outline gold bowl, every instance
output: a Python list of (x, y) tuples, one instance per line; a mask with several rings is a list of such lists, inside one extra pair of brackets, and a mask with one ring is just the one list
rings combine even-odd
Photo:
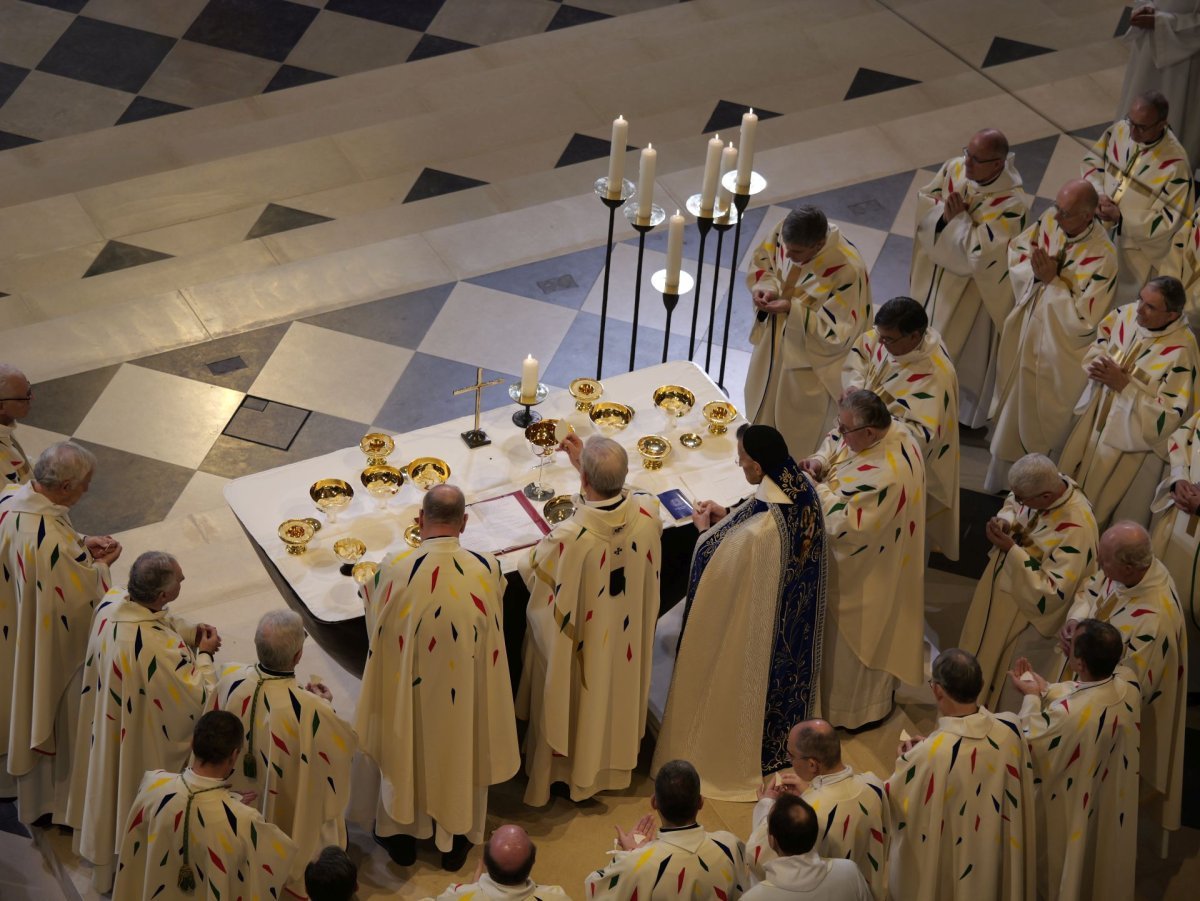
[(444, 483), (449, 479), (451, 472), (449, 465), (443, 460), (435, 457), (420, 457), (413, 460), (407, 467), (408, 477), (421, 491), (426, 491), (433, 487)]
[(392, 437), (383, 433), (370, 433), (362, 437), (359, 445), (360, 449), (367, 457), (367, 466), (377, 466), (386, 465), (387, 457), (395, 450), (395, 443)]
[(378, 563), (371, 561), (362, 561), (355, 564), (352, 568), (352, 576), (357, 583), (362, 584), (370, 579), (374, 578), (380, 567)]
[(305, 553), (308, 542), (312, 539), (316, 531), (308, 519), (289, 519), (280, 524), (278, 528), (278, 535), (287, 547), (287, 552), (291, 555), (301, 555)]
[(737, 417), (738, 412), (734, 406), (727, 401), (711, 401), (702, 408), (702, 414), (709, 424), (708, 430), (711, 434), (716, 435), (725, 434), (728, 424)]
[(609, 401), (593, 403), (589, 416), (592, 421), (601, 431), (616, 432), (622, 430), (630, 423), (635, 414), (632, 408), (624, 404)]
[(601, 382), (590, 378), (577, 378), (570, 383), (569, 392), (575, 400), (576, 411), (589, 412), (593, 405), (603, 395), (603, 386)]
[(338, 513), (350, 505), (354, 494), (353, 488), (344, 480), (335, 478), (329, 478), (317, 481), (310, 488), (310, 497), (321, 512), (325, 513), (331, 522), (335, 521)]
[(643, 464), (646, 469), (653, 470), (661, 469), (664, 460), (669, 454), (671, 450), (671, 442), (663, 436), (654, 435), (641, 437), (637, 442), (637, 448), (643, 459)]
[(556, 524), (572, 516), (575, 510), (572, 497), (568, 495), (557, 495), (546, 502), (543, 508), (543, 516), (551, 525)]
[(302, 520), (312, 525), (314, 532), (322, 530), (322, 522), (314, 517), (304, 517)]
[(406, 543), (411, 547), (416, 548), (420, 547), (421, 541), (420, 527), (418, 519), (414, 518), (413, 522), (404, 530), (403, 537)]
[(654, 404), (669, 415), (679, 419), (691, 411), (695, 403), (695, 396), (693, 392), (685, 387), (677, 385), (665, 385), (656, 389), (653, 394)]
[(700, 447), (703, 442), (702, 436), (694, 432), (686, 432), (679, 436), (680, 444), (689, 449), (694, 449)]
[(543, 449), (555, 448), (559, 443), (556, 433), (559, 421), (555, 419), (542, 419), (527, 426), (525, 430), (525, 437), (531, 443)]
[(359, 561), (367, 550), (365, 543), (359, 539), (352, 537), (346, 537), (333, 542), (333, 549), (335, 556), (345, 564), (353, 564)]
[(361, 473), (361, 482), (368, 492), (382, 504), (386, 504), (387, 500), (396, 495), (399, 491), (404, 482), (404, 474), (400, 469), (386, 464), (368, 466)]

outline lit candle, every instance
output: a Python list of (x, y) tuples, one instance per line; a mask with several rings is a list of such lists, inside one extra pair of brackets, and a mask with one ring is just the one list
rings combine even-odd
[(721, 157), (720, 184), (718, 195), (718, 207), (723, 210), (723, 217), (727, 218), (731, 203), (731, 192), (724, 185), (725, 175), (736, 168), (738, 159), (738, 151), (730, 141), (728, 145), (723, 149)]
[(669, 219), (666, 271), (666, 284), (669, 289), (677, 289), (679, 284), (682, 259), (684, 228), (685, 221), (679, 210)]
[(701, 211), (706, 214), (710, 214), (713, 208), (716, 195), (720, 161), (723, 145), (719, 135), (715, 135), (708, 143), (701, 193)]
[(638, 219), (644, 221), (650, 219), (652, 206), (657, 152), (653, 149), (652, 144), (648, 144), (647, 148), (643, 149), (640, 156), (639, 181), (637, 189), (638, 203)]
[(536, 398), (538, 383), (538, 361), (529, 354), (523, 362), (520, 394), (522, 403), (532, 403)]
[(743, 115), (740, 134), (740, 151), (737, 172), (737, 186), (740, 192), (744, 192), (750, 185), (753, 161), (755, 133), (758, 119), (752, 108)]
[(608, 177), (608, 198), (620, 198), (622, 193), (622, 183), (628, 132), (628, 123), (620, 114), (613, 122)]

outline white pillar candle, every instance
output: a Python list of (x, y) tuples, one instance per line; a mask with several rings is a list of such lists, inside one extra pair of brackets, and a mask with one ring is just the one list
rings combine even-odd
[(677, 289), (679, 284), (682, 261), (682, 256), (685, 220), (678, 209), (675, 214), (669, 218), (666, 271), (666, 284), (669, 289)]
[(708, 141), (701, 193), (701, 211), (707, 214), (711, 213), (714, 205), (719, 174), (720, 158), (723, 146), (720, 136), (716, 135)]
[(608, 177), (608, 198), (620, 198), (622, 191), (622, 183), (628, 132), (628, 123), (620, 114), (613, 122)]
[(656, 160), (657, 152), (653, 149), (652, 144), (648, 144), (647, 148), (643, 149), (640, 156), (639, 179), (637, 188), (638, 204), (638, 219), (644, 221), (650, 218), (653, 199), (654, 182), (656, 170)]
[(538, 382), (538, 361), (529, 354), (523, 362), (520, 394), (522, 403), (531, 403), (536, 397)]
[(738, 164), (737, 186), (741, 192), (749, 188), (751, 177), (753, 161), (755, 134), (758, 118), (752, 108), (742, 117), (740, 137), (740, 150)]
[(724, 185), (725, 175), (737, 168), (738, 151), (730, 141), (728, 145), (723, 149), (721, 157), (720, 180), (720, 185), (718, 193), (718, 207), (725, 211), (726, 217), (731, 204), (731, 193)]

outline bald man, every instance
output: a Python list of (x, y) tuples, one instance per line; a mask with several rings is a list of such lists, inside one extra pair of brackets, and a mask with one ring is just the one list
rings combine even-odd
[(1056, 458), (1066, 442), (1076, 405), (1088, 380), (1082, 360), (1095, 338), (1099, 325), (1113, 304), (1117, 270), (1117, 253), (1104, 228), (1094, 221), (1099, 198), (1092, 184), (1080, 179), (1068, 182), (1057, 192), (1055, 204), (1010, 244), (1008, 258), (1010, 280), (1016, 305), (1005, 321), (1000, 342), (998, 378), (992, 412), (995, 420), (991, 443), (992, 460), (985, 482), (985, 489), (993, 493), (1006, 487), (1008, 467), (1027, 453), (1040, 453)]
[(537, 885), (530, 876), (536, 857), (536, 847), (523, 828), (515, 825), (503, 825), (496, 829), (485, 846), (482, 858), (476, 870), (473, 882), (450, 885), (435, 901), (447, 901), (458, 898), (501, 899), (505, 901), (534, 901), (570, 898), (561, 887), (552, 885)]
[(32, 479), (32, 468), (27, 455), (14, 434), (17, 421), (27, 416), (31, 408), (32, 388), (24, 373), (9, 364), (0, 364), (0, 486), (7, 484), (24, 484)]
[(1100, 568), (1077, 594), (1060, 635), (1060, 649), (1067, 653), (1078, 622), (1090, 618), (1109, 623), (1121, 633), (1125, 646), (1120, 668), (1126, 680), (1137, 684), (1141, 695), (1141, 775), (1143, 783), (1162, 796), (1162, 828), (1169, 830), (1179, 829), (1183, 784), (1183, 747), (1187, 699), (1187, 638), (1183, 615), (1172, 578), (1163, 563), (1154, 557), (1149, 534), (1140, 524), (1119, 521), (1101, 535), (1098, 556)]
[(961, 155), (946, 161), (937, 174), (918, 194), (909, 294), (925, 308), (957, 371), (960, 391), (958, 415), (962, 423), (975, 428), (985, 425), (994, 387), (999, 335), (1014, 300), (1006, 279), (1008, 244), (1025, 228), (1029, 205), (1005, 135), (990, 127), (973, 135)]

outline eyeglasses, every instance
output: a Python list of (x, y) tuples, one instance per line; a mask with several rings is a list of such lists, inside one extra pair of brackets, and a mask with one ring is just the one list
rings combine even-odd
[(870, 428), (870, 426), (866, 426), (851, 428), (847, 428), (843, 425), (839, 423), (835, 429), (843, 436)]
[(967, 147), (963, 147), (962, 151), (965, 158), (972, 161), (978, 165), (997, 162), (1005, 159), (1005, 157), (982, 159), (972, 154)]
[(0, 402), (6, 402), (10, 401), (21, 402), (27, 402), (31, 401), (33, 394), (32, 388), (26, 395), (14, 397), (0, 398)]
[(897, 343), (900, 343), (912, 337), (915, 333), (907, 334), (902, 334), (895, 336), (888, 336), (877, 332), (880, 342), (886, 346), (891, 346)]
[(1142, 133), (1152, 130), (1167, 120), (1164, 119), (1158, 119), (1151, 123), (1143, 124), (1135, 122), (1129, 116), (1125, 116), (1125, 120), (1131, 131), (1136, 131)]

